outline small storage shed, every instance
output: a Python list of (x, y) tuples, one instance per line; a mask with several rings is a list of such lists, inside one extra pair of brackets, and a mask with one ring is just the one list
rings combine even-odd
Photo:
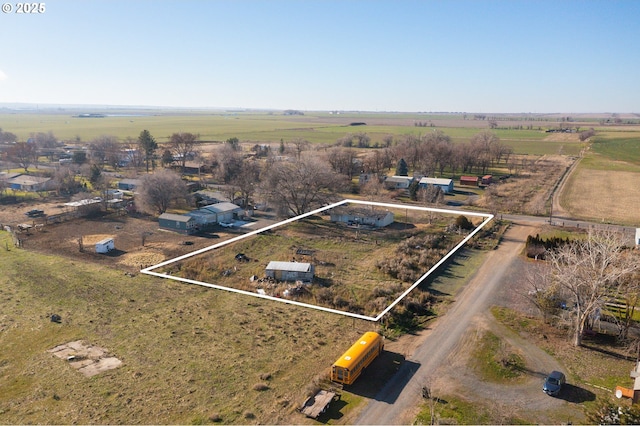
[(314, 275), (314, 267), (311, 263), (276, 261), (270, 261), (266, 268), (266, 276), (282, 281), (295, 281), (312, 282)]
[(159, 225), (161, 229), (169, 230), (177, 232), (184, 234), (190, 234), (196, 231), (196, 222), (194, 218), (190, 216), (184, 215), (174, 214), (168, 213), (164, 213), (159, 216)]
[(635, 239), (635, 245), (638, 247), (640, 247), (640, 228), (636, 228)]
[(475, 186), (477, 187), (479, 182), (479, 178), (476, 176), (461, 176), (460, 179), (460, 185), (469, 186)]
[(453, 192), (454, 188), (454, 183), (452, 179), (423, 177), (419, 182), (419, 188), (426, 188), (430, 186), (434, 186), (438, 187), (446, 194)]
[(488, 185), (492, 183), (492, 175), (486, 175), (481, 178), (481, 184), (484, 185)]
[(108, 253), (111, 251), (115, 249), (114, 239), (112, 238), (107, 238), (100, 241), (95, 244), (95, 249), (96, 253), (102, 253), (100, 254)]

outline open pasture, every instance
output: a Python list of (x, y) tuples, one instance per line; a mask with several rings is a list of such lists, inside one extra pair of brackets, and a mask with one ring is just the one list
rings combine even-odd
[[(284, 306), (227, 292), (213, 292), (201, 287), (185, 285), (144, 275), (126, 276), (118, 269), (12, 248), (7, 232), (0, 232), (0, 270), (0, 372), (0, 423), (5, 424), (198, 424), (215, 422), (243, 424), (254, 422), (276, 424), (309, 423), (296, 410), (308, 388), (359, 335), (371, 329), (371, 324), (292, 306)], [(124, 364), (119, 368), (88, 378), (47, 351), (59, 345), (79, 339), (106, 348)], [(54, 313), (62, 316), (59, 324), (48, 318)], [(7, 241), (11, 250), (4, 250)]]

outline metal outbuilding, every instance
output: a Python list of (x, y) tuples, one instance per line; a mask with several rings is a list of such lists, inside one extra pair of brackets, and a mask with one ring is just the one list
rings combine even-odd
[(312, 282), (314, 275), (314, 266), (309, 263), (278, 261), (270, 261), (266, 268), (266, 276), (283, 281), (295, 281)]

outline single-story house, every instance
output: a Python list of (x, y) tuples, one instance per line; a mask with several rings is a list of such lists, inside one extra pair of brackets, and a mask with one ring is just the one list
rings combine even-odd
[(197, 230), (197, 224), (195, 218), (191, 216), (185, 215), (167, 213), (163, 213), (163, 214), (159, 216), (159, 225), (161, 229), (169, 230), (177, 232), (184, 234), (191, 234)]
[(394, 222), (394, 214), (389, 211), (349, 208), (336, 208), (331, 210), (330, 219), (333, 222), (342, 222), (351, 225), (361, 225), (370, 226), (378, 228), (384, 227)]
[(408, 189), (414, 179), (413, 177), (405, 176), (393, 176), (385, 178), (384, 185), (386, 189)]
[(133, 191), (141, 184), (141, 180), (139, 179), (123, 179), (118, 182), (118, 189), (128, 191)]
[(283, 281), (295, 281), (312, 282), (314, 275), (314, 266), (309, 263), (278, 261), (270, 261), (265, 270), (266, 276)]
[(471, 186), (478, 186), (479, 180), (480, 179), (476, 176), (461, 176), (460, 179), (460, 185)]
[(52, 188), (54, 183), (51, 178), (41, 177), (21, 174), (14, 177), (6, 180), (8, 187), (14, 190), (26, 191), (31, 192), (42, 191), (47, 190)]
[(438, 187), (446, 194), (453, 192), (454, 188), (454, 183), (452, 179), (440, 178), (435, 178), (423, 177), (419, 182), (419, 188), (426, 188), (432, 186)]

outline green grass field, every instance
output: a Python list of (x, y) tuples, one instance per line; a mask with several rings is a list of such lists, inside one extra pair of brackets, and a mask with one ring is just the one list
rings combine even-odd
[(595, 138), (592, 145), (594, 152), (614, 161), (623, 161), (640, 167), (640, 134), (629, 133), (625, 135), (611, 134)]

